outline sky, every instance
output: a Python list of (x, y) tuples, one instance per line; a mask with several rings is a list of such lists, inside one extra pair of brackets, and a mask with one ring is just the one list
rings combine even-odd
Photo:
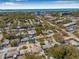
[(63, 8), (79, 8), (79, 1), (77, 0), (68, 0), (70, 1), (66, 0), (0, 0), (0, 9), (56, 9), (60, 8), (58, 9)]

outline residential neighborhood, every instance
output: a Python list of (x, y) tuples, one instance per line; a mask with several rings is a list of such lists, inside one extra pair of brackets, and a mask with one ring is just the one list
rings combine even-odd
[(66, 12), (62, 11), (64, 12), (53, 12), (49, 11), (51, 12), (20, 12), (22, 13), (16, 12), (8, 12), (0, 13), (0, 59), (79, 59), (79, 11)]

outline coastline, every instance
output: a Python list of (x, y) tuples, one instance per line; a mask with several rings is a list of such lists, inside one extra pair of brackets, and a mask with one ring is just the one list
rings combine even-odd
[(47, 12), (50, 11), (48, 12), (55, 11), (61, 12), (64, 11), (79, 11), (79, 8), (62, 8), (60, 9), (0, 9), (0, 12)]

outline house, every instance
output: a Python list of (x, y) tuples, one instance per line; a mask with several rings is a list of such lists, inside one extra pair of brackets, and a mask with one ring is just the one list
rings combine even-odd
[(32, 19), (29, 19), (29, 22), (32, 26), (33, 24), (33, 23)]
[(51, 30), (42, 30), (43, 35), (44, 34), (47, 34), (49, 36), (53, 35), (55, 33)]
[(24, 55), (26, 52), (26, 50), (20, 50), (20, 55)]
[(42, 30), (43, 35), (44, 34), (47, 34), (47, 30)]
[(0, 53), (1, 55), (2, 53), (2, 57), (0, 57), (0, 58), (5, 59), (6, 59), (6, 54), (8, 53), (8, 49), (6, 48), (4, 48)]
[(70, 18), (69, 16), (69, 20), (74, 21), (72, 22), (77, 21), (79, 20), (79, 17), (75, 17), (71, 16)]
[(36, 34), (36, 30), (32, 30), (28, 31), (28, 33), (29, 35)]
[(38, 53), (42, 51), (42, 48), (38, 45), (34, 44), (30, 44), (32, 45), (28, 46), (27, 51), (35, 53)]
[(79, 43), (74, 40), (70, 40), (69, 43), (73, 45), (77, 45), (75, 46), (79, 45)]
[(63, 25), (63, 26), (67, 27), (72, 26), (76, 24), (76, 22), (71, 22)]
[(34, 24), (38, 24), (37, 25), (41, 24), (40, 20), (39, 19), (35, 19)]
[(58, 24), (63, 22), (62, 18), (61, 20), (58, 20), (54, 23)]
[(65, 44), (71, 44), (75, 46), (78, 46), (79, 45), (78, 41), (74, 40), (76, 39), (71, 38), (67, 40), (63, 40), (65, 41)]
[(22, 39), (21, 38), (21, 42), (25, 42), (29, 40), (29, 39), (30, 38), (26, 37)]
[(8, 45), (10, 41), (7, 39), (5, 39), (2, 44), (2, 48), (7, 46)]
[(5, 39), (2, 44), (6, 44), (5, 45), (9, 44), (9, 40), (7, 39)]
[(33, 26), (29, 25), (27, 30), (34, 30), (35, 28)]
[(46, 40), (44, 41), (45, 45), (43, 45), (43, 49), (50, 48), (51, 46), (50, 42), (49, 42)]
[(45, 55), (45, 53), (43, 49), (42, 50), (38, 55), (40, 56)]
[(67, 29), (67, 31), (72, 32), (74, 32), (74, 30), (77, 26), (75, 22), (71, 22), (71, 23), (64, 24), (64, 27), (68, 28)]
[(15, 53), (13, 56), (13, 59), (16, 59), (17, 57), (17, 55)]
[(10, 52), (9, 50), (6, 56), (6, 58), (12, 58), (15, 54), (16, 56), (20, 55), (20, 52), (15, 50), (11, 50)]
[(33, 38), (35, 36), (36, 32), (36, 30), (28, 30), (28, 36), (29, 38)]
[(47, 34), (50, 35), (50, 34), (54, 34), (55, 33), (51, 30), (47, 30)]

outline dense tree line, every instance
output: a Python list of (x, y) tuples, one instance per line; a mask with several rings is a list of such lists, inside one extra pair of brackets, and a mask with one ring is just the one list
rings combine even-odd
[(77, 50), (74, 46), (70, 45), (57, 45), (55, 46), (45, 50), (46, 53), (50, 56), (52, 56), (56, 58), (57, 59), (79, 59), (79, 50)]

